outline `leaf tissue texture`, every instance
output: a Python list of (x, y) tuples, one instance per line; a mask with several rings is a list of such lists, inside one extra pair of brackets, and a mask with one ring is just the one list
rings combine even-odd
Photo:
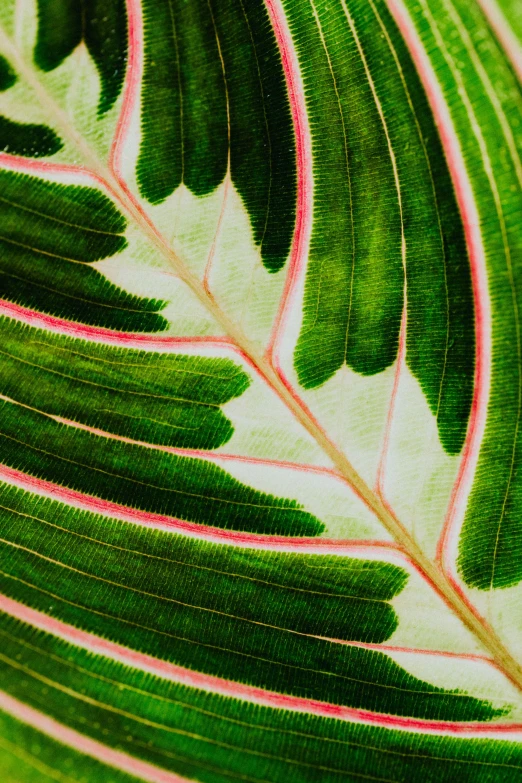
[(137, 172), (142, 194), (153, 204), (162, 201), (183, 182), (195, 195), (202, 196), (215, 189), (227, 174), (232, 178), (250, 214), (254, 238), (267, 269), (274, 273), (283, 266), (289, 251), (295, 219), (296, 177), (295, 145), (281, 59), (263, 0), (147, 0), (144, 4), (145, 61), (142, 94), (142, 138)]
[(235, 783), (357, 783), (511, 783), (522, 780), (522, 291), (522, 16), (513, 0), (4, 0), (0, 5), (0, 779), (9, 783)]
[(38, 36), (34, 53), (35, 63), (45, 71), (53, 70), (67, 58), (81, 42), (85, 44), (100, 74), (101, 88), (98, 109), (98, 114), (103, 114), (111, 108), (121, 91), (124, 79), (127, 54), (127, 25), (125, 0), (38, 0)]
[[(318, 213), (312, 232), (301, 332), (295, 356), (297, 374), (304, 388), (314, 388), (329, 379), (344, 363), (360, 374), (377, 374), (396, 361), (402, 312), (406, 298), (408, 365), (419, 381), (438, 424), (441, 441), (449, 454), (459, 454), (465, 437), (471, 403), (474, 368), (474, 334), (471, 278), (460, 218), (436, 128), (412, 61), (383, 3), (355, 3), (348, 14), (341, 2), (333, 8), (326, 2), (314, 7), (296, 0), (287, 4), (291, 23), (309, 34), (298, 42), (308, 99), (317, 173), (314, 211)], [(372, 62), (390, 62), (387, 69), (372, 69)]]
[(157, 312), (164, 303), (133, 296), (110, 284), (91, 264), (121, 251), (126, 245), (124, 233), (127, 222), (105, 195), (92, 188), (59, 185), (10, 172), (0, 172), (1, 197), (0, 230), (1, 257), (0, 268), (2, 295), (4, 299), (60, 317), (111, 328), (150, 332), (165, 329), (168, 324)]
[[(42, 157), (53, 155), (62, 148), (62, 142), (52, 129), (38, 124), (14, 122), (8, 118), (0, 114), (0, 149), (11, 154), (27, 155), (34, 157)], [(17, 82), (17, 75), (6, 58), (0, 55), (0, 93), (6, 91)]]
[[(178, 354), (161, 354), (81, 341), (34, 329), (6, 318), (1, 323), (3, 368), (1, 392), (13, 400), (52, 415), (60, 416), (115, 434), (162, 445), (209, 449), (219, 447), (231, 437), (233, 430), (231, 423), (222, 412), (220, 406), (243, 393), (249, 384), (248, 376), (231, 360)], [(33, 375), (37, 370), (40, 382), (34, 386)]]

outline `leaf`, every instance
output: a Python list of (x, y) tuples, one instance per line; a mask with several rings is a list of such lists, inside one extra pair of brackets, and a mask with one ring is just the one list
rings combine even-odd
[(519, 301), (522, 210), (522, 112), (517, 7), (478, 0), (137, 0), (8, 3), (0, 7), (0, 145), (6, 139), (0, 161), (0, 769), (6, 781), (251, 781), (507, 781), (522, 779), (520, 445), (522, 366)]

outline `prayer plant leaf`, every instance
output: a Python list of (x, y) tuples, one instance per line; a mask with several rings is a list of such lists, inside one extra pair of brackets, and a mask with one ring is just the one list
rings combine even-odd
[(522, 781), (522, 433), (522, 292), (522, 30), (518, 4), (508, 0), (7, 0), (0, 6), (0, 777), (11, 783), (70, 782), (247, 783)]

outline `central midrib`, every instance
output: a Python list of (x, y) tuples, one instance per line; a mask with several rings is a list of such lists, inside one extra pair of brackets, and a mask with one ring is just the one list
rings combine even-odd
[(172, 266), (181, 280), (187, 285), (237, 347), (257, 369), (265, 381), (293, 415), (318, 444), (330, 459), (343, 479), (361, 498), (453, 612), (479, 640), (508, 679), (522, 692), (522, 667), (485, 620), (474, 611), (453, 585), (439, 566), (429, 559), (409, 532), (387, 506), (378, 492), (369, 487), (345, 455), (327, 435), (311, 415), (301, 400), (290, 391), (262, 350), (244, 334), (243, 330), (228, 317), (202, 283), (190, 270), (159, 231), (148, 215), (105, 163), (101, 161), (71, 123), (67, 115), (48, 93), (40, 81), (31, 63), (26, 62), (0, 24), (0, 44), (16, 64), (16, 69), (34, 91), (51, 121), (78, 151), (83, 159), (86, 172), (94, 174), (101, 180), (125, 213), (142, 231)]

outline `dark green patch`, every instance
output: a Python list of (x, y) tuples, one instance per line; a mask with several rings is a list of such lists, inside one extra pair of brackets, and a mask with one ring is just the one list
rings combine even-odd
[(37, 330), (9, 319), (0, 319), (0, 356), (2, 363), (0, 390), (2, 394), (38, 410), (122, 436), (161, 445), (205, 449), (219, 447), (231, 437), (233, 430), (231, 422), (220, 410), (220, 406), (243, 393), (251, 382), (239, 366), (227, 359), (175, 354), (162, 354), (96, 344)]
[(123, 235), (126, 225), (125, 219), (108, 198), (94, 188), (62, 185), (3, 170), (0, 174), (0, 297), (32, 309), (70, 320), (120, 330), (135, 332), (155, 332), (167, 328), (168, 322), (156, 312), (166, 303), (130, 295), (113, 285), (90, 264), (119, 252), (127, 245)]
[(224, 177), (227, 168), (228, 140), (227, 102), (224, 78), (212, 16), (207, 0), (145, 0), (144, 5), (145, 62), (142, 93), (142, 140), (137, 172), (141, 192), (152, 203), (160, 203), (183, 182), (197, 195), (205, 195), (217, 187)]
[(217, 187), (225, 175), (230, 156), (231, 176), (250, 215), (254, 236), (266, 268), (273, 273), (282, 267), (289, 252), (295, 219), (296, 183), (295, 144), (281, 60), (264, 4), (261, 0), (246, 3), (242, 0), (146, 0), (144, 4), (145, 64), (142, 98), (142, 140), (137, 172), (141, 192), (152, 203), (160, 203), (183, 182), (198, 196), (203, 196)]
[(295, 355), (295, 365), (300, 383), (306, 388), (313, 388), (325, 383), (344, 363), (363, 374), (380, 372), (392, 363), (396, 355), (402, 307), (403, 276), (400, 243), (400, 218), (398, 200), (385, 132), (353, 37), (341, 4), (298, 2), (292, 0), (286, 4), (304, 76), (311, 127), (314, 163), (314, 220), (303, 309), (303, 323)]
[(19, 123), (0, 115), (0, 152), (35, 158), (52, 156), (62, 148), (63, 144), (53, 130), (44, 125)]
[(9, 63), (4, 57), (0, 55), (0, 91), (4, 91), (8, 89), (15, 84), (17, 78), (16, 74)]
[(102, 115), (112, 107), (121, 91), (125, 74), (127, 54), (127, 20), (125, 0), (38, 0), (38, 36), (34, 54), (35, 63), (44, 71), (50, 71), (59, 66), (83, 40), (95, 63), (101, 79), (101, 91), (97, 114)]
[(0, 435), (0, 459), (5, 464), (33, 475), (87, 494), (131, 507), (218, 527), (269, 534), (313, 536), (322, 532), (325, 526), (293, 500), (281, 499), (246, 486), (212, 463), (196, 458), (189, 458), (100, 436), (58, 422), (47, 416), (9, 402), (0, 402), (3, 423)]
[(138, 783), (137, 779), (122, 772), (57, 741), (46, 734), (41, 733), (31, 726), (18, 720), (6, 712), (0, 711), (0, 776), (5, 783), (76, 783)]
[[(424, 8), (411, 0), (408, 4), (427, 51), (431, 52), (459, 138), (479, 217), (487, 267), (487, 291), (479, 291), (482, 297), (489, 296), (492, 328), (491, 345), (485, 345), (482, 350), (490, 352), (491, 376), (486, 425), (460, 539), (458, 566), (467, 585), (481, 589), (502, 588), (517, 584), (522, 578), (522, 404), (522, 282), (519, 271), (522, 267), (522, 193), (511, 146), (499, 117), (499, 108), (490, 102), (481, 78), (469, 54), (469, 47), (443, 3), (436, 0), (430, 10), (436, 20), (437, 30), (432, 29)], [(460, 0), (455, 0), (453, 5), (493, 86), (502, 85), (496, 95), (505, 121), (511, 128), (518, 158), (522, 155), (522, 141), (519, 130), (522, 119), (522, 93), (510, 66), (488, 28), (478, 7)], [(435, 32), (451, 44), (446, 53), (438, 53)], [(462, 84), (467, 94), (469, 106), (462, 99)], [(477, 127), (482, 135), (483, 146), (477, 138)], [(469, 104), (474, 108), (475, 117), (470, 117)], [(459, 82), (455, 78), (456, 68), (460, 73)]]
[[(474, 367), (474, 327), (470, 271), (459, 212), (435, 124), (412, 60), (382, 0), (354, 2), (349, 5), (364, 61), (341, 3), (333, 7), (324, 0), (300, 2), (289, 0), (285, 3), (296, 39), (307, 91), (314, 153), (314, 224), (305, 292), (303, 324), (294, 358), (299, 381), (306, 388), (315, 388), (329, 379), (344, 364), (366, 376), (382, 371), (396, 359), (403, 302), (402, 230), (405, 243), (407, 317), (407, 363), (421, 386), (437, 422), (442, 445), (449, 454), (459, 453), (464, 442), (471, 404)], [(395, 164), (400, 190), (400, 204), (394, 173)]]

